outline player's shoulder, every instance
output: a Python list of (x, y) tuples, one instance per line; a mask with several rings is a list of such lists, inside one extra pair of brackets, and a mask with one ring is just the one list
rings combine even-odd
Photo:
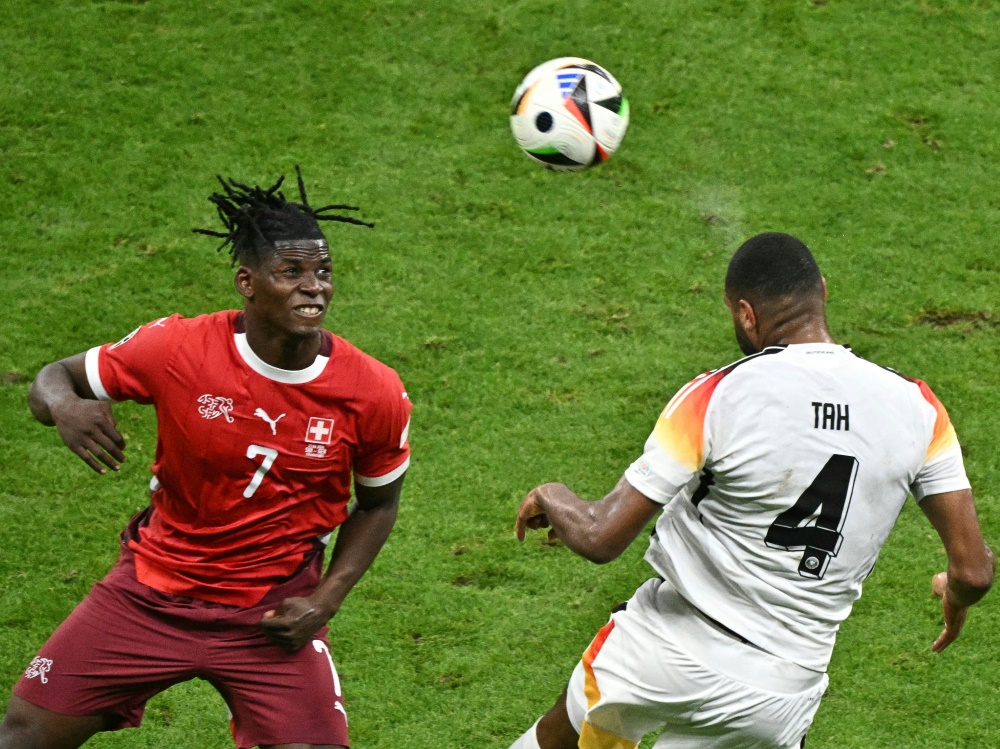
[(141, 324), (117, 342), (106, 344), (104, 348), (110, 353), (120, 349), (122, 354), (135, 350), (146, 350), (149, 346), (162, 347), (176, 347), (192, 341), (204, 339), (207, 332), (214, 331), (231, 331), (235, 312), (222, 312), (186, 318), (178, 312), (153, 319)]
[(373, 356), (365, 352), (344, 338), (329, 332), (332, 342), (332, 351), (331, 356), (334, 365), (333, 370), (342, 376), (350, 372), (366, 390), (376, 393), (403, 388), (401, 379), (394, 369)]
[(217, 312), (202, 314), (191, 317), (186, 317), (179, 313), (173, 313), (150, 321), (141, 326), (138, 330), (160, 330), (167, 332), (182, 331), (186, 332), (205, 331), (222, 331), (229, 332), (233, 331), (240, 313), (235, 310), (225, 310)]
[(910, 376), (900, 371), (890, 367), (869, 362), (872, 366), (876, 368), (900, 388), (905, 390), (914, 398), (925, 402), (938, 409), (943, 409), (942, 404), (930, 386), (924, 380)]

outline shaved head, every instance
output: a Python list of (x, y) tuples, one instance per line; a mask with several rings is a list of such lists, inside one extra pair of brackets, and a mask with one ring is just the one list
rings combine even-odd
[(756, 235), (745, 242), (736, 252), (730, 262), (725, 283), (727, 297), (733, 300), (746, 299), (752, 303), (760, 303), (785, 297), (823, 297), (823, 279), (813, 255), (803, 242), (791, 235), (775, 232), (770, 232)]
[(757, 235), (746, 241), (736, 252), (730, 262), (726, 278), (725, 301), (732, 315), (735, 334), (741, 350), (747, 355), (758, 352), (768, 345), (803, 342), (831, 341), (825, 321), (826, 283), (812, 254), (803, 242), (788, 234), (772, 232)]

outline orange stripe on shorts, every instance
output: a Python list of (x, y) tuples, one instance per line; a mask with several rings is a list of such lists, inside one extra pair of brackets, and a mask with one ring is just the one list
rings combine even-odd
[(638, 746), (637, 742), (623, 738), (592, 725), (585, 720), (583, 725), (578, 744), (579, 749), (634, 749)]
[(596, 636), (583, 655), (582, 661), (585, 672), (585, 693), (588, 703), (588, 709), (592, 708), (600, 700), (601, 695), (592, 666), (594, 661), (614, 627), (614, 621), (611, 620), (599, 630)]

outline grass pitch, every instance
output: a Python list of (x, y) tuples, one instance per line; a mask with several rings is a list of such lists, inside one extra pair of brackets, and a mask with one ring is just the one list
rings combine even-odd
[[(120, 476), (98, 478), (63, 449), (55, 433), (32, 423), (25, 404), (27, 384), (44, 363), (120, 337), (140, 323), (174, 312), (191, 315), (237, 305), (226, 262), (188, 229), (215, 221), (206, 199), (216, 172), (263, 184), (300, 162), (315, 200), (359, 203), (377, 231), (330, 226), (339, 289), (328, 326), (399, 370), (414, 401), (413, 460), (398, 526), (386, 549), (332, 624), (331, 642), (346, 689), (354, 742), (358, 747), (505, 747), (548, 707), (611, 606), (649, 575), (640, 539), (620, 561), (599, 569), (533, 536), (522, 548), (510, 531), (523, 492), (541, 481), (560, 480), (595, 498), (611, 487), (639, 450), (665, 400), (690, 377), (738, 357), (720, 292), (727, 258), (743, 238), (762, 230), (799, 234), (815, 251), (829, 282), (831, 330), (865, 357), (927, 380), (947, 405), (963, 442), (986, 536), (1000, 537), (1000, 432), (996, 418), (1000, 202), (996, 187), (1000, 3), (989, 0), (777, 0), (434, 2), (325, 3), (164, 0), (56, 0), (43, 4), (1, 0), (0, 56), (6, 88), (0, 100), (0, 300), (0, 694), (5, 694), (46, 637), (115, 561), (117, 532), (141, 506), (156, 434), (153, 412), (126, 404), (117, 410), (130, 458)], [(990, 746), (1000, 742), (996, 701), (999, 615), (992, 597), (974, 609), (963, 637), (940, 657), (928, 652), (942, 619), (927, 589), (945, 557), (929, 525), (912, 505), (903, 515), (838, 642), (829, 689), (810, 735), (809, 749)], [(630, 133), (610, 164), (581, 175), (547, 174), (518, 154), (507, 126), (509, 96), (523, 75), (538, 62), (565, 54), (589, 57), (612, 70), (633, 104)], [(150, 702), (144, 728), (96, 737), (93, 747), (230, 747), (223, 701), (203, 682), (179, 686)]]

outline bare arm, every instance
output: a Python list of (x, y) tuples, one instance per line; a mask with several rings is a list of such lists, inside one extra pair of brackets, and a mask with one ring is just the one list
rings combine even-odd
[(314, 593), (307, 597), (286, 599), (274, 610), (265, 614), (261, 624), (270, 637), (285, 648), (294, 651), (304, 646), (326, 622), (336, 614), (347, 595), (369, 568), (386, 541), (395, 523), (405, 474), (391, 483), (380, 487), (355, 486), (357, 504), (346, 521), (340, 526), (328, 568), (322, 581)]
[(30, 409), (34, 417), (45, 426), (55, 426), (67, 447), (96, 472), (105, 474), (107, 467), (117, 471), (124, 459), (125, 441), (116, 426), (110, 405), (97, 400), (87, 380), (84, 352), (45, 366), (35, 378), (29, 390), (28, 399)]
[(662, 506), (648, 498), (637, 490), (623, 477), (612, 491), (601, 500), (592, 502), (581, 499), (565, 485), (556, 483), (545, 484), (532, 490), (523, 501), (518, 511), (515, 532), (520, 541), (524, 540), (525, 530), (551, 527), (550, 536), (559, 538), (574, 552), (598, 564), (607, 563), (620, 556)]
[(976, 514), (972, 492), (968, 489), (927, 496), (919, 504), (941, 538), (948, 556), (948, 571), (941, 591), (946, 628), (932, 645), (932, 651), (941, 652), (957, 638), (965, 622), (968, 608), (980, 600), (992, 587), (997, 562), (992, 551), (984, 542)]

